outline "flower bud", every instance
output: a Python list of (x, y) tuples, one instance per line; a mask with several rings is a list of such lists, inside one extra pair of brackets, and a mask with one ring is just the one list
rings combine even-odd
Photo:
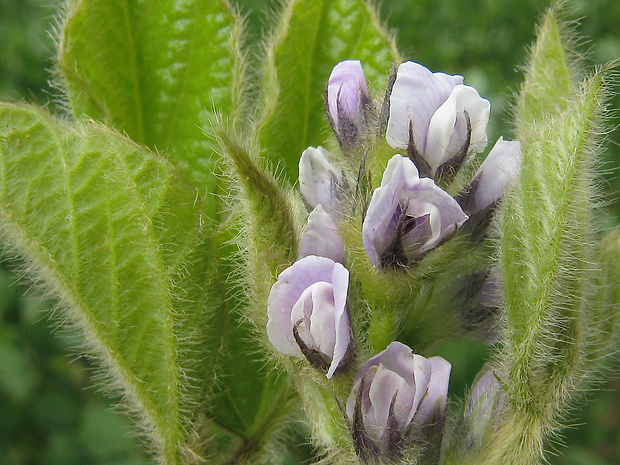
[(320, 204), (326, 212), (337, 215), (342, 211), (344, 196), (344, 192), (348, 185), (344, 172), (329, 161), (329, 154), (326, 150), (319, 146), (318, 148), (310, 147), (303, 152), (299, 164), (299, 182), (301, 194), (305, 204), (309, 211), (312, 211), (316, 206)]
[(350, 356), (349, 348), (351, 335), (350, 324), (346, 306), (349, 274), (344, 266), (328, 258), (310, 255), (299, 260), (280, 274), (269, 295), (267, 333), (269, 339), (276, 349), (285, 354), (300, 357), (305, 356), (311, 364), (327, 373), (327, 377), (331, 378), (337, 369), (344, 368)]
[(485, 365), (475, 380), (469, 396), (469, 399), (464, 411), (463, 422), (461, 427), (465, 435), (463, 439), (463, 446), (466, 451), (471, 453), (482, 449), (487, 446), (487, 442), (493, 431), (495, 417), (500, 413), (504, 394), (501, 386), (494, 371)]
[(479, 421), (482, 417), (486, 417), (493, 414), (501, 387), (494, 371), (486, 367), (478, 374), (475, 380), (471, 391), (469, 401), (464, 415), (469, 418), (475, 416), (475, 421)]
[(366, 213), (362, 229), (364, 247), (373, 264), (379, 268), (390, 267), (394, 268), (403, 267), (420, 258), (427, 252), (437, 246), (467, 220), (467, 216), (456, 201), (447, 193), (440, 188), (429, 178), (420, 178), (415, 165), (410, 159), (396, 155), (389, 161), (380, 186), (374, 191)]
[[(429, 359), (413, 354), (410, 348), (400, 342), (392, 342), (387, 348), (361, 365), (358, 369), (351, 393), (347, 402), (346, 413), (351, 425), (356, 451), (366, 461), (388, 461), (400, 458), (407, 443), (415, 439), (422, 428), (439, 423), (443, 424), (451, 365), (441, 357), (433, 357)], [(440, 442), (440, 437), (432, 439)]]
[(500, 137), (470, 182), (465, 194), (460, 194), (458, 199), (465, 210), (472, 215), (494, 207), (502, 197), (509, 184), (519, 175), (522, 156), (521, 144), (517, 141), (506, 141)]
[(344, 264), (345, 260), (344, 244), (339, 234), (336, 226), (330, 215), (324, 211), (321, 205), (318, 205), (309, 215), (306, 229), (303, 234), (300, 241), (300, 259), (310, 255), (314, 255), (329, 258), (338, 263)]
[(348, 60), (338, 63), (333, 69), (329, 78), (326, 90), (325, 100), (328, 117), (343, 150), (357, 144), (359, 140), (358, 135), (366, 126), (371, 100), (361, 62), (357, 60)]
[(423, 177), (432, 177), (439, 180), (449, 180), (454, 176), (468, 154), (481, 152), (487, 145), (486, 129), (490, 111), (490, 103), (481, 97), (473, 87), (463, 85), (463, 76), (453, 76), (442, 73), (433, 73), (422, 65), (412, 62), (405, 62), (399, 67), (390, 97), (390, 111), (386, 135), (387, 143), (394, 148), (406, 149)]

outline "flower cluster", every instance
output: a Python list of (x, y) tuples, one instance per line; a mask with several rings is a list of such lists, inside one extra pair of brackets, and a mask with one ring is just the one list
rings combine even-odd
[[(406, 268), (415, 263), (428, 252), (442, 243), (467, 222), (484, 227), (510, 181), (518, 174), (521, 156), (520, 143), (500, 138), (465, 189), (455, 197), (448, 194), (442, 186), (452, 181), (463, 164), (473, 155), (483, 151), (487, 144), (486, 130), (491, 104), (472, 87), (463, 84), (463, 77), (432, 72), (418, 63), (406, 62), (401, 64), (386, 98), (389, 108), (385, 139), (391, 148), (403, 150), (406, 156), (396, 155), (388, 162), (381, 184), (372, 194), (365, 216), (363, 227), (364, 246), (371, 261), (378, 268)], [(346, 113), (349, 122), (356, 121), (356, 135), (370, 132), (360, 128), (360, 121), (368, 121), (370, 113), (366, 86), (361, 64), (348, 61), (335, 66), (328, 84), (326, 104), (334, 130), (340, 141), (346, 136), (340, 120), (334, 125), (334, 115)], [(320, 169), (310, 170), (306, 161), (300, 169), (300, 183), (302, 187), (320, 183), (323, 202), (341, 208), (343, 193), (347, 185), (331, 165), (315, 163)], [(350, 147), (353, 132), (349, 131), (346, 138)], [(324, 153), (323, 149), (310, 149)], [(329, 160), (326, 154), (321, 160)]]
[[(368, 262), (379, 272), (409, 269), (469, 224), (469, 233), (484, 231), (491, 214), (520, 168), (521, 151), (519, 143), (499, 140), (464, 189), (454, 197), (446, 190), (466, 162), (486, 148), (490, 104), (472, 87), (463, 84), (463, 77), (432, 72), (417, 63), (407, 62), (400, 65), (388, 89), (383, 110), (377, 111), (371, 99), (360, 61), (349, 60), (338, 64), (333, 70), (326, 88), (325, 101), (328, 117), (344, 154), (360, 165), (351, 167), (321, 147), (309, 147), (301, 156), (299, 167), (299, 185), (303, 201), (309, 212), (306, 228), (301, 238), (298, 260), (279, 275), (269, 294), (267, 335), (274, 347), (283, 354), (305, 358), (309, 364), (325, 373), (328, 379), (349, 367), (355, 359), (355, 340), (348, 304), (349, 275), (345, 245), (339, 231), (342, 224), (361, 215), (354, 210), (361, 204), (362, 241)], [(364, 461), (394, 461), (403, 456), (405, 448), (421, 437), (421, 430), (441, 436), (451, 365), (440, 357), (423, 358), (401, 342), (392, 342), (386, 349), (359, 365), (346, 406), (345, 416), (350, 426), (356, 451)], [(373, 162), (367, 143), (372, 137), (383, 138), (390, 148), (403, 152), (393, 154), (384, 167), (381, 183), (374, 191), (360, 189), (359, 183), (367, 161)], [(381, 123), (379, 113), (386, 115), (387, 121)]]

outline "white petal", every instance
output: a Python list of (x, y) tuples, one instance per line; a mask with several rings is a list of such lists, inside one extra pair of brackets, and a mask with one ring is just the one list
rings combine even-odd
[(331, 377), (346, 355), (350, 343), (351, 331), (349, 316), (347, 311), (346, 302), (348, 292), (349, 276), (348, 270), (338, 262), (333, 267), (332, 284), (333, 286), (335, 331), (335, 343), (332, 358), (332, 362), (328, 370), (327, 379)]
[(487, 141), (486, 130), (490, 112), (490, 104), (488, 100), (481, 98), (475, 88), (468, 86), (460, 85), (455, 87), (449, 97), (437, 110), (430, 120), (427, 141), (423, 153), (425, 159), (431, 167), (433, 172), (442, 164), (454, 157), (460, 150), (467, 138), (467, 126), (465, 112), (467, 112), (471, 127), (470, 143), (468, 153), (480, 153), (486, 146)]
[[(421, 251), (423, 252), (431, 249), (437, 245), (445, 237), (463, 224), (468, 218), (456, 200), (433, 182), (431, 178), (421, 178), (418, 189), (415, 193), (415, 200), (431, 203), (437, 208), (435, 215), (437, 215), (441, 225), (438, 229), (436, 221), (431, 223), (434, 227), (434, 233), (439, 229), (439, 234), (434, 234), (432, 238), (425, 244)], [(437, 221), (436, 217), (432, 220)]]
[(334, 305), (334, 290), (332, 285), (328, 283), (316, 283), (311, 287), (312, 291), (312, 313), (310, 316), (310, 332), (316, 345), (312, 348), (316, 348), (326, 355), (332, 358), (336, 341), (335, 321), (336, 317)]
[(315, 209), (309, 215), (306, 229), (301, 238), (299, 259), (309, 255), (315, 255), (330, 258), (336, 262), (344, 263), (345, 259), (344, 245), (336, 226), (330, 215), (324, 211), (321, 205), (317, 205)]
[(337, 209), (341, 195), (340, 189), (342, 188), (342, 171), (340, 170), (329, 161), (329, 153), (321, 147), (316, 148), (310, 147), (302, 153), (299, 164), (299, 178), (300, 190), (305, 203), (311, 210), (320, 204), (328, 211)]
[(500, 199), (508, 186), (518, 176), (520, 169), (522, 157), (521, 144), (517, 141), (505, 141), (500, 137), (475, 175), (473, 179), (479, 179), (474, 196), (473, 211), (481, 211)]
[(440, 105), (447, 99), (453, 88), (463, 82), (463, 78), (457, 75), (453, 76), (442, 73), (433, 73), (422, 65), (410, 61), (400, 64), (390, 98), (390, 114), (387, 127), (386, 138), (388, 144), (394, 148), (406, 149), (409, 141), (409, 126), (411, 121), (413, 126), (414, 140), (416, 146), (421, 153), (426, 144), (427, 131), (432, 116)]
[(410, 388), (402, 377), (395, 372), (381, 364), (379, 364), (375, 375), (370, 382), (369, 398), (371, 403), (375, 421), (375, 425), (370, 425), (366, 424), (366, 427), (373, 426), (383, 429), (387, 427), (389, 412), (394, 395), (397, 395), (397, 403), (401, 401), (400, 405), (395, 404), (394, 412), (399, 425), (402, 428), (409, 424), (405, 422), (409, 416), (411, 408), (410, 402), (402, 403), (402, 399), (411, 397), (407, 395)]
[(431, 420), (436, 413), (443, 417), (445, 413), (450, 374), (451, 370), (451, 364), (441, 357), (436, 356), (428, 359), (429, 367), (430, 379), (428, 379), (425, 391), (426, 396), (423, 399), (416, 414), (416, 420), (423, 424)]
[[(291, 312), (289, 326), (291, 327), (284, 330), (290, 333), (288, 338), (292, 346), (298, 346), (292, 334), (292, 327), (302, 320), (298, 327), (298, 334), (305, 344), (311, 347), (315, 347), (316, 343), (310, 330), (311, 324), (311, 316), (313, 312), (314, 303), (313, 300), (313, 289), (320, 284), (327, 284), (322, 282), (320, 283), (316, 283), (305, 289), (293, 307)], [(288, 354), (293, 355), (301, 356), (301, 350), (296, 350), (294, 354)]]

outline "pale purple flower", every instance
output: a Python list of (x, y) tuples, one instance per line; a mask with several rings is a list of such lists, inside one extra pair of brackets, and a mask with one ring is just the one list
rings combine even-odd
[(365, 126), (369, 106), (371, 101), (363, 69), (360, 60), (347, 60), (339, 63), (333, 68), (328, 81), (325, 98), (327, 111), (330, 122), (340, 142), (343, 147), (355, 144), (358, 133)]
[(386, 136), (387, 143), (394, 148), (407, 150), (423, 176), (431, 176), (437, 179), (453, 176), (469, 153), (479, 153), (486, 147), (487, 141), (486, 129), (490, 112), (490, 103), (481, 97), (473, 87), (463, 85), (463, 76), (433, 73), (422, 65), (410, 61), (400, 64), (390, 96), (390, 108)]
[(373, 264), (379, 268), (405, 266), (418, 259), (441, 242), (467, 220), (467, 216), (456, 201), (429, 178), (420, 178), (415, 165), (409, 158), (396, 155), (389, 160), (380, 187), (374, 191), (366, 213), (362, 229), (364, 247)]
[(415, 434), (415, 429), (442, 422), (445, 414), (447, 394), (451, 365), (441, 357), (426, 358), (412, 353), (409, 347), (399, 342), (392, 342), (386, 349), (359, 366), (346, 407), (346, 414), (352, 427), (356, 450), (364, 459), (391, 458), (399, 458), (402, 443), (411, 434)]
[(330, 379), (336, 370), (346, 365), (351, 335), (350, 324), (346, 304), (349, 274), (344, 266), (328, 258), (310, 255), (299, 260), (280, 274), (269, 295), (267, 333), (269, 339), (278, 351), (288, 355), (307, 358), (310, 363), (327, 373)]
[(462, 206), (470, 214), (481, 212), (493, 207), (499, 202), (507, 188), (518, 176), (520, 171), (522, 156), (521, 144), (517, 141), (505, 141), (501, 136), (471, 180), (465, 194), (460, 195), (458, 199)]
[(341, 210), (344, 197), (344, 191), (348, 185), (346, 177), (342, 170), (330, 161), (330, 154), (323, 148), (319, 146), (318, 148), (310, 147), (303, 152), (299, 164), (299, 181), (300, 189), (304, 203), (310, 211), (320, 204), (329, 213), (338, 215)]
[(324, 211), (321, 205), (317, 205), (317, 207), (309, 214), (306, 228), (300, 240), (300, 250), (299, 259), (303, 258), (309, 255), (314, 255), (329, 258), (336, 262), (343, 264), (345, 263), (345, 256), (344, 245), (336, 226), (330, 215)]

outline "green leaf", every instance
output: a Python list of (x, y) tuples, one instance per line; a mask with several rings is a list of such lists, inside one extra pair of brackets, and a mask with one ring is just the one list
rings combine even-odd
[[(555, 11), (550, 10), (543, 20), (537, 43), (534, 48), (517, 110), (522, 119), (517, 122), (518, 133), (517, 138), (523, 142), (524, 155), (520, 180), (515, 187), (514, 195), (509, 197), (503, 217), (503, 230), (501, 246), (511, 354), (511, 382), (517, 398), (535, 408), (554, 410), (561, 401), (562, 385), (578, 372), (584, 335), (579, 325), (583, 318), (583, 306), (590, 292), (593, 257), (593, 233), (597, 230), (592, 214), (596, 192), (593, 180), (595, 153), (592, 147), (596, 139), (597, 121), (603, 108), (606, 74), (602, 69), (576, 89), (572, 84), (572, 76), (560, 31), (564, 28)], [(550, 369), (557, 378), (548, 378)]]
[(103, 365), (111, 385), (121, 390), (129, 408), (135, 412), (138, 424), (144, 429), (161, 461), (170, 464), (182, 463), (182, 456), (192, 453), (193, 421), (210, 388), (203, 380), (215, 379), (213, 366), (218, 328), (212, 326), (220, 295), (210, 286), (214, 260), (205, 222), (196, 192), (181, 180), (174, 168), (165, 160), (101, 125), (90, 123), (72, 126), (34, 108), (3, 104), (0, 109), (0, 234), (12, 252), (24, 259), (26, 272), (57, 298), (72, 323), (82, 330), (87, 348)]
[(527, 132), (530, 127), (534, 126), (552, 112), (565, 110), (569, 100), (574, 93), (573, 81), (576, 70), (572, 69), (574, 61), (571, 56), (569, 36), (566, 23), (560, 19), (561, 7), (557, 5), (545, 13), (537, 29), (537, 38), (532, 48), (526, 68), (526, 73), (517, 102), (517, 120), (518, 129), (522, 134)]
[(239, 22), (226, 0), (201, 1), (156, 0), (145, 2), (130, 0), (82, 0), (69, 3), (62, 31), (57, 61), (74, 115), (78, 118), (88, 117), (105, 123), (126, 134), (133, 140), (154, 150), (165, 151), (173, 162), (194, 184), (202, 192), (213, 192), (215, 183), (212, 172), (217, 158), (201, 128), (208, 128), (214, 113), (232, 114), (235, 110), (236, 86), (241, 61), (237, 45), (240, 32)]
[(249, 339), (252, 329), (248, 323), (240, 318), (230, 314), (226, 331), (227, 342), (217, 362), (221, 365), (221, 379), (214, 391), (212, 404), (209, 410), (212, 417), (221, 425), (253, 445), (256, 450), (260, 448), (278, 424), (278, 420), (292, 408), (291, 400), (296, 396), (288, 383), (286, 374), (276, 371), (273, 365), (265, 362), (264, 357), (257, 351), (256, 342)]
[(339, 62), (346, 59), (358, 59), (362, 61), (367, 79), (374, 90), (383, 92), (387, 84), (387, 77), (392, 63), (401, 60), (392, 40), (380, 25), (374, 10), (365, 0), (291, 0), (284, 7), (279, 24), (267, 53), (267, 62), (263, 84), (262, 112), (259, 118), (259, 136), (268, 156), (284, 170), (290, 181), (297, 179), (299, 156), (308, 146), (321, 144), (329, 133), (329, 125), (325, 114), (323, 98), (328, 77), (333, 67)]
[(593, 314), (599, 311), (593, 299), (596, 292), (595, 281), (598, 275), (593, 243), (598, 227), (593, 213), (596, 197), (594, 173), (597, 122), (603, 110), (606, 72), (601, 71), (588, 78), (567, 100), (563, 95), (557, 105), (548, 105), (546, 110), (520, 139), (525, 142), (520, 180), (507, 200), (502, 220), (502, 234), (500, 244), (507, 317), (507, 337), (503, 355), (505, 372), (501, 374), (511, 402), (503, 416), (506, 420), (485, 449), (493, 458), (489, 463), (535, 464), (543, 458), (545, 440), (557, 430), (570, 401), (584, 391), (588, 377), (592, 370), (592, 341), (602, 333)]

